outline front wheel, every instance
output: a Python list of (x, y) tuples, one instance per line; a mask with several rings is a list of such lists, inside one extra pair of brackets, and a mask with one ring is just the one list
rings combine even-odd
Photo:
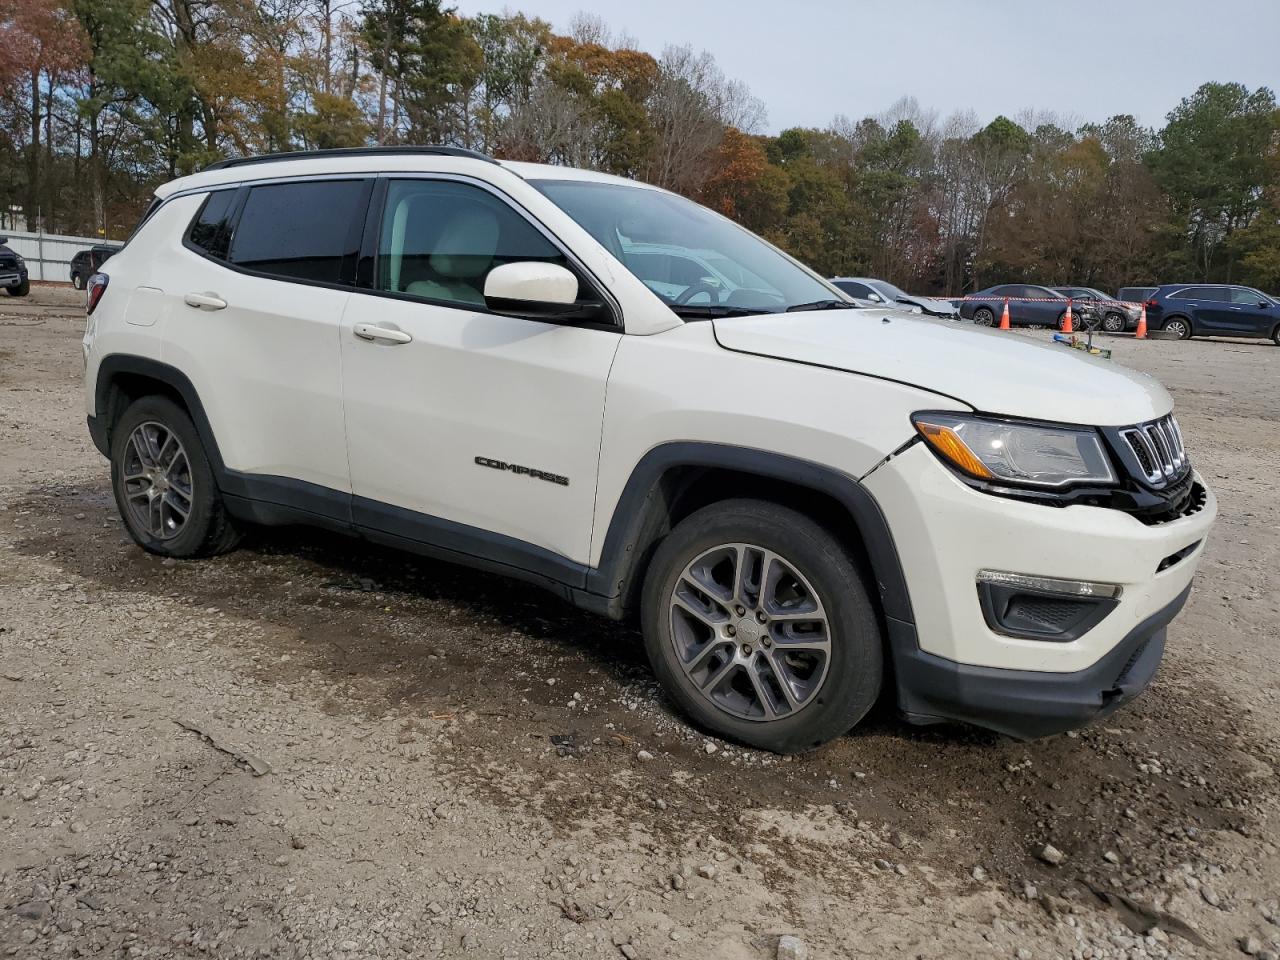
[(1162, 329), (1171, 333), (1179, 340), (1188, 340), (1192, 335), (1192, 328), (1189, 321), (1180, 317), (1174, 317), (1165, 322)]
[(132, 538), (147, 551), (167, 557), (188, 558), (213, 555), (232, 549), (240, 538), (228, 515), (198, 435), (187, 413), (170, 399), (160, 396), (146, 396), (131, 404), (111, 432), (111, 478), (118, 509)]
[(77, 290), (82, 290), (84, 287), (84, 282), (82, 278), (79, 274), (73, 274), (71, 279), (72, 279), (73, 288)]
[(24, 297), (30, 294), (30, 284), (29, 280), (23, 280), (17, 287), (7, 287), (6, 291), (9, 296), (18, 297)]
[(1109, 333), (1120, 333), (1124, 331), (1126, 324), (1126, 319), (1124, 315), (1112, 312), (1105, 315), (1103, 322), (1103, 329)]
[(647, 653), (656, 675), (674, 701), (701, 727), (746, 744), (784, 754), (812, 748), (847, 732), (870, 710), (880, 692), (883, 670), (883, 640), (866, 585), (844, 548), (828, 531), (801, 513), (764, 501), (742, 499), (713, 504), (685, 518), (659, 546), (645, 577), (642, 622)]
[(985, 307), (981, 307), (976, 310), (973, 315), (973, 321), (975, 325), (989, 327), (993, 326), (995, 322), (995, 317), (993, 311)]

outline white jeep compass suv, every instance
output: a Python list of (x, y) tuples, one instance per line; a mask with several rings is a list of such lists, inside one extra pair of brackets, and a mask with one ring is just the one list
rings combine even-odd
[(1058, 733), (1110, 711), (1142, 690), (1158, 668), (1167, 625), (1183, 605), (1217, 505), (1189, 463), (1167, 393), (1153, 380), (1070, 350), (894, 311), (858, 309), (813, 271), (723, 217), (659, 188), (576, 169), (502, 162), (454, 148), (331, 150), (226, 161), (162, 187), (136, 235), (90, 283), (84, 387), (90, 433), (110, 464), (115, 497), (130, 534), (148, 551), (181, 558), (228, 551), (246, 524), (314, 524), (531, 581), (582, 607), (616, 618), (638, 613), (653, 668), (674, 701), (705, 729), (774, 751), (806, 749), (850, 730), (884, 692), (910, 721), (963, 720), (1022, 738)]

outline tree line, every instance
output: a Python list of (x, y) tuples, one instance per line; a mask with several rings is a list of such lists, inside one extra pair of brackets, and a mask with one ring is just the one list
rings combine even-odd
[(1211, 82), (1188, 94), (1156, 130), (1120, 114), (1098, 125), (1035, 112), (983, 122), (970, 111), (942, 117), (908, 98), (860, 121), (838, 115), (826, 129), (792, 128), (765, 135), (765, 110), (744, 83), (725, 76), (711, 55), (672, 45), (655, 57), (593, 15), (579, 15), (564, 34), (523, 13), (464, 17), (435, 0), (13, 0), (0, 13), (0, 227), (21, 216), (32, 229), (118, 238), (128, 235), (156, 185), (228, 156), (287, 150), (400, 143), (454, 144), (506, 158), (589, 167), (654, 183), (713, 206), (826, 274), (877, 275), (914, 291), (959, 293), (1002, 281), (1085, 284), (1105, 288), (1177, 280), (1232, 281), (1280, 289), (1280, 113), (1272, 90)]

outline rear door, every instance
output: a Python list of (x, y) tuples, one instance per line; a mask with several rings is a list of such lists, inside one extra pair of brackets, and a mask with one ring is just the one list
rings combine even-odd
[(210, 193), (192, 223), (176, 266), (157, 279), (168, 301), (162, 359), (189, 374), (204, 406), (229, 475), (229, 493), (302, 507), (325, 516), (347, 517), (350, 487), (342, 411), (339, 327), (352, 285), (371, 181), (360, 177), (269, 183)]
[(356, 523), (383, 533), (483, 557), (564, 580), (588, 561), (607, 375), (622, 334), (618, 326), (570, 326), (490, 312), (482, 295), (488, 271), (501, 264), (529, 260), (557, 262), (579, 276), (581, 295), (598, 301), (586, 273), (535, 221), (482, 183), (454, 178), (425, 177), (384, 179), (369, 228), (374, 264), (346, 311), (341, 336), (345, 411)]
[(1186, 298), (1189, 302), (1185, 304), (1192, 312), (1196, 323), (1196, 333), (1204, 335), (1229, 335), (1233, 328), (1238, 325), (1238, 313), (1231, 301), (1230, 287), (1222, 286), (1205, 286), (1188, 289)]

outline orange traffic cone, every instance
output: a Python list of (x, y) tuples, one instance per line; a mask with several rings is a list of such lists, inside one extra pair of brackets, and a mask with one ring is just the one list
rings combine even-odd
[(1011, 328), (1009, 305), (1007, 297), (1004, 302), (1003, 309), (999, 325), (999, 329), (1004, 330), (1010, 330)]
[(1069, 334), (1074, 332), (1073, 326), (1072, 303), (1071, 299), (1068, 299), (1067, 309), (1063, 318), (1062, 332)]
[(1145, 301), (1141, 307), (1136, 333), (1136, 339), (1147, 339), (1147, 314)]

